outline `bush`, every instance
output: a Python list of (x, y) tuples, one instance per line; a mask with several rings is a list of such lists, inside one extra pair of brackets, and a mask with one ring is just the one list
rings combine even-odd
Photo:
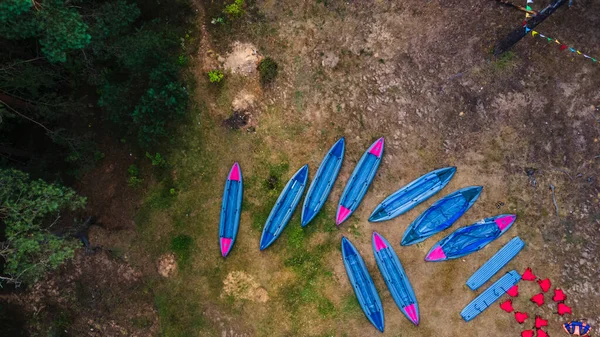
[(240, 17), (243, 13), (244, 0), (235, 0), (233, 4), (229, 4), (224, 8), (223, 13), (224, 13), (231, 17)]
[(129, 186), (135, 188), (139, 186), (143, 181), (144, 180), (139, 177), (139, 170), (135, 164), (133, 164), (129, 166), (128, 171), (129, 176), (128, 183)]
[(258, 70), (259, 70), (261, 83), (264, 85), (271, 83), (275, 78), (278, 74), (278, 65), (272, 58), (266, 57), (259, 63)]
[(212, 83), (219, 83), (223, 79), (224, 75), (222, 71), (218, 70), (212, 70), (208, 72), (209, 81)]

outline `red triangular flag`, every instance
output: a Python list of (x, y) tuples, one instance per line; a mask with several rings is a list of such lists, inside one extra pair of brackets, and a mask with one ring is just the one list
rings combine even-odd
[(516, 321), (520, 324), (524, 323), (527, 319), (529, 317), (527, 313), (515, 312), (515, 317)]
[(538, 293), (540, 294), (537, 294), (532, 297), (531, 297), (530, 301), (538, 305), (538, 307), (542, 306), (544, 303), (544, 294), (542, 293)]
[(521, 337), (534, 337), (534, 331), (532, 330), (524, 330), (523, 332), (522, 330)]
[(551, 287), (551, 281), (547, 278), (543, 280), (538, 280), (538, 284), (539, 284), (543, 292), (547, 292)]
[(518, 296), (518, 285), (514, 285), (514, 286), (510, 288), (507, 292), (508, 295), (512, 297), (514, 297)]
[(512, 301), (513, 300), (509, 299), (500, 304), (500, 308), (508, 313), (512, 312), (514, 309), (512, 305)]
[(571, 308), (563, 303), (559, 303), (558, 306), (558, 314), (562, 316), (563, 315), (569, 313), (567, 314), (572, 314), (572, 312)]
[(540, 327), (548, 326), (548, 321), (541, 318), (542, 317), (536, 316), (535, 321), (535, 327), (538, 329), (542, 328)]
[(554, 289), (554, 295), (553, 300), (556, 302), (560, 302), (566, 300), (566, 296), (562, 290), (558, 288)]
[(538, 331), (537, 329), (537, 337), (549, 337), (549, 335), (543, 330), (539, 329)]
[(536, 280), (537, 277), (534, 275), (531, 269), (531, 268), (528, 267), (525, 271), (523, 275), (522, 274), (522, 279), (526, 281), (532, 281)]

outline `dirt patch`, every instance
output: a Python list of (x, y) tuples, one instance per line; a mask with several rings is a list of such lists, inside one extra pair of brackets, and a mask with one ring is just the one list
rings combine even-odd
[(164, 277), (168, 278), (174, 275), (177, 271), (177, 263), (175, 255), (171, 252), (160, 257), (157, 262), (157, 269), (159, 274)]
[(223, 65), (225, 69), (230, 71), (234, 74), (239, 74), (244, 76), (248, 76), (257, 72), (257, 66), (261, 58), (255, 46), (250, 43), (244, 43), (237, 41), (231, 45), (232, 52), (228, 53)]
[(225, 120), (224, 120), (223, 124), (230, 129), (233, 130), (239, 129), (247, 125), (250, 117), (248, 114), (241, 112), (233, 112), (232, 116)]
[(252, 276), (242, 271), (234, 271), (229, 273), (223, 282), (223, 291), (220, 297), (228, 296), (232, 296), (237, 299), (241, 299), (264, 303), (268, 301), (269, 297), (267, 291), (256, 282)]
[(25, 293), (8, 295), (3, 298), (9, 302), (20, 305), (28, 313), (39, 317), (34, 321), (29, 321), (28, 330), (33, 333), (41, 333), (56, 328), (57, 324), (70, 335), (95, 337), (104, 336), (155, 336), (158, 332), (158, 316), (152, 304), (152, 297), (142, 291), (141, 273), (128, 265), (115, 259), (104, 249), (92, 255), (87, 255), (82, 252), (77, 253), (75, 259), (59, 272), (32, 286)]
[(140, 195), (137, 191), (127, 185), (128, 178), (128, 169), (130, 165), (135, 163), (136, 157), (127, 145), (118, 143), (107, 137), (101, 144), (104, 157), (96, 168), (85, 174), (76, 186), (77, 192), (87, 198), (86, 212), (97, 217), (99, 222), (107, 229), (135, 229), (135, 222), (133, 221)]

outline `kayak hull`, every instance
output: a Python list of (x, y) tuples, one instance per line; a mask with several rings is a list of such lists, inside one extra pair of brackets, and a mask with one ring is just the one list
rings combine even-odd
[(348, 277), (357, 297), (359, 303), (366, 316), (373, 325), (380, 331), (384, 332), (384, 316), (383, 307), (378, 293), (375, 287), (374, 283), (360, 254), (352, 244), (346, 237), (342, 237), (342, 256)]
[(260, 250), (262, 251), (268, 247), (279, 237), (291, 218), (302, 196), (308, 177), (308, 165), (305, 165), (297, 171), (294, 175), (288, 182), (282, 191), (270, 213), (263, 229), (260, 244)]
[(384, 138), (382, 137), (373, 143), (365, 152), (357, 164), (345, 187), (339, 202), (336, 217), (336, 225), (339, 225), (349, 218), (352, 213), (358, 208), (368, 189), (374, 178), (382, 158), (384, 147)]
[(313, 220), (325, 203), (329, 195), (341, 168), (345, 150), (345, 140), (342, 136), (330, 149), (323, 159), (309, 187), (304, 201), (301, 222), (303, 227)]
[(506, 232), (512, 226), (516, 219), (516, 214), (503, 214), (486, 218), (472, 225), (460, 228), (447, 236), (434, 245), (426, 256), (425, 261), (436, 262), (459, 258), (480, 250)]
[(421, 242), (434, 235), (448, 228), (472, 206), (480, 195), (482, 188), (481, 186), (471, 186), (456, 191), (447, 195), (433, 204), (413, 221), (406, 230), (402, 239), (401, 245), (405, 246)]
[(412, 286), (400, 261), (396, 253), (393, 248), (386, 239), (377, 232), (373, 232), (372, 241), (373, 250), (378, 267), (395, 302), (402, 313), (414, 324), (418, 326), (420, 320), (418, 303)]
[(219, 235), (219, 244), (222, 256), (225, 257), (229, 254), (235, 242), (239, 228), (243, 190), (243, 182), (241, 170), (239, 163), (235, 162), (229, 172), (225, 185), (222, 200), (222, 204), (220, 216)]
[(401, 188), (383, 200), (373, 211), (369, 219), (370, 222), (380, 222), (390, 220), (409, 211), (438, 192), (446, 186), (452, 178), (456, 171), (456, 167), (447, 167), (432, 171), (420, 177)]

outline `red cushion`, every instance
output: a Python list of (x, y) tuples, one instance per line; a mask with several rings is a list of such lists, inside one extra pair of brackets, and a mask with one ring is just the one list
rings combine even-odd
[(510, 288), (507, 292), (508, 295), (512, 297), (514, 297), (518, 296), (518, 285), (514, 285), (514, 286)]
[(568, 306), (563, 303), (559, 303), (558, 306), (558, 314), (562, 316), (563, 315), (569, 313), (567, 314), (572, 314), (572, 309)]
[(566, 300), (566, 296), (562, 290), (558, 288), (554, 289), (554, 295), (553, 300), (556, 302), (560, 302)]
[(525, 330), (521, 333), (521, 337), (534, 337), (534, 331), (532, 330)]
[(526, 281), (532, 281), (536, 280), (537, 277), (534, 275), (531, 269), (531, 268), (528, 267), (525, 271), (522, 276), (522, 279)]
[(530, 301), (537, 304), (538, 306), (538, 307), (543, 305), (544, 303), (544, 294), (542, 293), (538, 293), (540, 294), (537, 294), (532, 297), (531, 297)]
[(548, 321), (541, 318), (542, 317), (536, 316), (535, 323), (535, 327), (538, 329), (542, 328), (540, 327), (548, 326)]
[(547, 278), (543, 280), (538, 280), (538, 283), (543, 292), (547, 292), (551, 287), (551, 281)]
[(515, 317), (516, 321), (520, 324), (524, 323), (527, 319), (529, 317), (527, 313), (517, 312), (515, 312)]
[(500, 304), (500, 308), (508, 313), (512, 312), (514, 309), (512, 305), (512, 301), (513, 300), (509, 299)]

